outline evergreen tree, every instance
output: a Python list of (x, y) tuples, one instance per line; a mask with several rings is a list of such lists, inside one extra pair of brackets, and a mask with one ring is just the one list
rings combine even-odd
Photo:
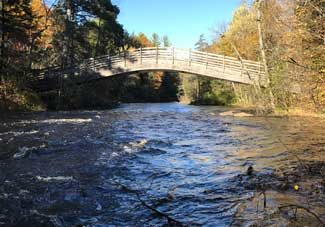
[(117, 21), (117, 16), (119, 13), (119, 8), (112, 4), (110, 0), (106, 1), (98, 0), (89, 1), (79, 0), (62, 0), (54, 12), (54, 16), (56, 21), (56, 32), (53, 44), (58, 53), (62, 53), (56, 64), (62, 64), (67, 67), (81, 61), (86, 58), (93, 57), (100, 55), (115, 53), (114, 52), (119, 48), (124, 46), (124, 31), (122, 26)]
[(180, 81), (179, 78), (178, 73), (164, 73), (161, 84), (160, 91), (160, 97), (162, 101), (168, 102), (172, 101), (176, 101), (178, 100), (179, 86)]
[(152, 36), (152, 40), (151, 41), (155, 47), (159, 47), (161, 44), (161, 42), (158, 34), (157, 33), (153, 33)]
[(28, 60), (31, 43), (31, 35), (30, 31), (34, 30), (33, 22), (33, 15), (30, 6), (30, 0), (17, 0), (9, 1), (3, 0), (1, 3), (1, 13), (0, 17), (1, 21), (1, 35), (0, 46), (1, 54), (0, 63), (1, 67), (0, 72), (3, 80), (11, 79), (15, 78), (17, 80), (22, 76), (26, 74), (29, 70), (29, 60)]
[(208, 44), (206, 40), (205, 39), (203, 34), (201, 34), (198, 41), (195, 43), (195, 49), (200, 51), (204, 51), (208, 46)]
[(163, 43), (164, 47), (170, 47), (171, 45), (171, 43), (168, 36), (166, 35), (164, 36), (163, 37)]

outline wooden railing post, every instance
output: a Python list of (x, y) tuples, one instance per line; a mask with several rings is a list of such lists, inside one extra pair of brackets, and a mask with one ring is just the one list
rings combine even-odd
[(244, 65), (242, 64), (244, 64), (241, 60), (241, 78), (243, 75)]
[(126, 51), (124, 49), (124, 67), (126, 67)]
[(108, 54), (107, 59), (107, 60), (109, 68), (112, 68), (112, 63), (111, 58)]
[(158, 64), (158, 46), (156, 46), (156, 64)]
[(142, 66), (142, 47), (140, 47), (140, 63)]
[(206, 69), (208, 69), (208, 52), (206, 50)]
[(93, 58), (91, 58), (91, 66), (92, 70), (96, 71), (95, 70), (95, 59)]
[(225, 73), (225, 55), (223, 55), (223, 73)]
[(189, 67), (191, 67), (191, 49), (189, 49)]
[[(259, 61), (258, 66), (258, 79), (260, 85), (261, 83), (261, 78), (262, 80), (261, 73), (261, 64)], [(264, 78), (263, 77), (263, 79), (264, 79)]]
[(172, 51), (172, 65), (176, 64), (175, 63), (175, 49), (173, 46)]

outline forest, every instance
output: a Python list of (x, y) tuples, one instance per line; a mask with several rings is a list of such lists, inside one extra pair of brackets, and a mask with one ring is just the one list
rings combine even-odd
[(229, 84), (214, 80), (199, 79), (201, 103), (212, 103), (211, 97), (230, 96), (227, 100), (241, 106), (250, 106), (262, 109), (269, 105), (273, 111), (309, 112), (317, 112), (324, 113), (325, 109), (325, 16), (325, 2), (320, 0), (313, 1), (303, 0), (298, 1), (288, 0), (280, 1), (274, 0), (266, 1), (252, 1), (252, 3), (244, 3), (237, 8), (230, 23), (220, 23), (213, 27), (214, 40), (209, 44), (202, 34), (195, 47), (199, 49), (221, 54), (255, 60), (264, 61), (271, 85), (263, 91), (259, 92), (251, 86), (236, 84)]
[(117, 20), (120, 10), (110, 1), (57, 0), (49, 4), (41, 0), (2, 0), (1, 5), (1, 36), (0, 41), (1, 59), (0, 108), (1, 112), (56, 109), (110, 108), (121, 102), (161, 102), (178, 101), (200, 105), (231, 105), (252, 108), (262, 113), (278, 112), (325, 113), (325, 21), (324, 16), (325, 2), (321, 0), (293, 0), (243, 1), (233, 14), (231, 21), (212, 25), (213, 40), (208, 42), (202, 34), (194, 48), (198, 50), (264, 62), (263, 63), (269, 79), (269, 87), (263, 88), (228, 82), (180, 73), (163, 72), (143, 73), (82, 85), (63, 87), (62, 91), (43, 94), (39, 94), (28, 87), (28, 81), (34, 76), (36, 71), (43, 68), (58, 67), (65, 69), (73, 68), (85, 59), (103, 55), (112, 55), (122, 51), (141, 47), (162, 46), (167, 47), (173, 45), (168, 37), (154, 33), (149, 37), (142, 33), (130, 35)]

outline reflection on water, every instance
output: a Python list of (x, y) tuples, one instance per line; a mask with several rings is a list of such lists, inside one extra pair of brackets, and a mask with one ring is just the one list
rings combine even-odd
[[(214, 107), (196, 107), (172, 103), (170, 104), (129, 104), (115, 110), (101, 111), (87, 111), (23, 114), (0, 121), (0, 225), (43, 226), (68, 226), (72, 225), (107, 226), (163, 226), (169, 220), (146, 207), (141, 201), (180, 222), (190, 226), (229, 226), (238, 214), (241, 202), (253, 197), (257, 189), (245, 187), (241, 175), (245, 174), (248, 166), (253, 166), (256, 172), (264, 176), (271, 175), (276, 172), (287, 172), (299, 165), (298, 159), (324, 161), (325, 145), (325, 120), (310, 118), (235, 118), (217, 115), (225, 109)], [(318, 201), (308, 201), (302, 192), (291, 192), (287, 194), (270, 190), (269, 203), (277, 204), (287, 200), (313, 203), (321, 213), (325, 196), (318, 196)], [(243, 214), (250, 220), (256, 215), (255, 211), (244, 210)]]

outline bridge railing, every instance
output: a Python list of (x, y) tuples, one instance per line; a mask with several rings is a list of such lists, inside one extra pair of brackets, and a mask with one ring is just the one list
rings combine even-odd
[(232, 57), (194, 50), (169, 47), (164, 48), (148, 47), (122, 52), (113, 56), (103, 56), (86, 60), (80, 67), (81, 70), (97, 70), (105, 66), (110, 68), (119, 67), (131, 68), (137, 65), (148, 64), (158, 64), (156, 65), (168, 64), (172, 66), (178, 64), (188, 65), (189, 68), (194, 65), (198, 65), (207, 69), (217, 69), (224, 72), (227, 71), (237, 72), (247, 76), (252, 80), (258, 81), (259, 83), (263, 84), (265, 80), (265, 73), (264, 68), (260, 62), (247, 60), (240, 61), (239, 59)]

